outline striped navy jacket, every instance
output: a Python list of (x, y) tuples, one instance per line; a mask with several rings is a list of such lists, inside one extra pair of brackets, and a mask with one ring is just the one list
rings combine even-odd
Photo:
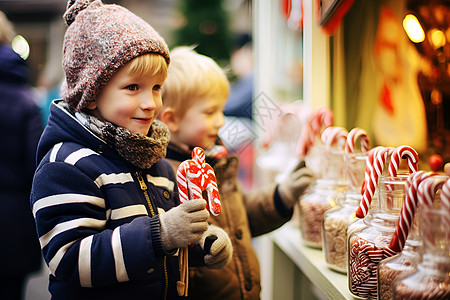
[[(84, 127), (76, 117), (67, 111), (60, 102), (53, 102), (49, 122), (39, 142), (37, 158), (39, 164), (34, 177), (31, 198), (31, 205), (44, 258), (50, 270), (49, 290), (53, 299), (170, 299), (177, 298), (175, 282), (179, 279), (178, 258), (168, 253), (163, 249), (161, 240), (158, 214), (179, 204), (173, 169), (165, 159), (161, 160), (147, 170), (138, 169), (120, 158), (117, 153), (100, 139)], [(147, 188), (148, 198), (142, 188)]]

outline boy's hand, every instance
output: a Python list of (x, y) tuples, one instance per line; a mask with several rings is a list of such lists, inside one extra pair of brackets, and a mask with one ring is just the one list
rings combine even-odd
[(305, 161), (302, 159), (291, 173), (286, 181), (279, 184), (278, 191), (284, 203), (287, 208), (292, 208), (301, 195), (302, 195), (312, 182), (313, 180), (313, 175), (312, 171), (305, 166)]
[(203, 199), (195, 199), (186, 202), (175, 207), (160, 215), (161, 231), (161, 237), (164, 248), (168, 251), (178, 248), (182, 248), (188, 246), (188, 245), (197, 243), (208, 228), (208, 223), (209, 213), (206, 209), (206, 201)]
[(231, 241), (227, 233), (222, 229), (214, 225), (210, 225), (207, 231), (203, 235), (199, 243), (201, 247), (206, 253), (204, 260), (207, 267), (211, 269), (218, 269), (222, 268), (227, 265), (231, 261), (233, 253), (233, 249)]

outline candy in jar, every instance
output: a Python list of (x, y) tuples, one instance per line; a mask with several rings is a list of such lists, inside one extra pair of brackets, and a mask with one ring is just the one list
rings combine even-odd
[(344, 168), (343, 149), (344, 143), (339, 143), (347, 138), (347, 133), (344, 128), (331, 126), (325, 129), (322, 135), (322, 140), (325, 145), (325, 153), (322, 164), (322, 178), (317, 179), (311, 190), (300, 199), (300, 228), (303, 240), (306, 245), (317, 248), (322, 248), (322, 222), (323, 214), (328, 210), (336, 206), (336, 200), (346, 185), (345, 179)]
[(418, 195), (417, 190), (420, 183), (424, 180), (438, 174), (430, 172), (418, 171), (408, 176), (405, 188), (406, 197), (403, 203), (402, 208), (396, 230), (392, 238), (389, 246), (393, 251), (402, 251), (393, 257), (383, 260), (378, 267), (378, 295), (380, 300), (388, 300), (393, 298), (393, 285), (398, 277), (407, 275), (415, 271), (416, 266), (420, 259), (418, 251), (422, 244), (418, 229), (418, 224), (416, 210), (418, 206)]
[(364, 222), (367, 227), (353, 232), (348, 236), (348, 247), (349, 251), (348, 260), (348, 271), (349, 291), (356, 297), (362, 299), (377, 299), (378, 295), (377, 282), (377, 268), (379, 263), (384, 259), (397, 254), (389, 248), (389, 243), (395, 230), (401, 206), (405, 195), (404, 188), (407, 177), (401, 175), (397, 177), (384, 176), (379, 179), (379, 192), (378, 194), (380, 207), (378, 211), (374, 212), (371, 219), (364, 219)]
[[(419, 224), (423, 245), (421, 251), (421, 262), (419, 263), (415, 272), (403, 278), (400, 278), (394, 285), (394, 299), (403, 300), (409, 299), (420, 300), (450, 299), (450, 189), (450, 179), (440, 177), (431, 177), (420, 183), (418, 191), (420, 207), (419, 216)], [(434, 194), (442, 187), (440, 193)]]
[[(366, 167), (367, 153), (369, 145), (368, 138), (366, 132), (359, 128), (353, 128), (348, 134), (345, 146), (344, 161), (348, 184), (343, 194), (343, 197), (337, 199), (337, 206), (325, 212), (323, 216), (323, 245), (322, 247), (327, 265), (331, 269), (343, 273), (347, 273), (347, 251), (346, 247), (347, 235), (347, 227), (356, 219), (355, 212), (358, 207), (361, 197), (360, 190), (364, 180), (364, 172)], [(356, 152), (356, 144), (358, 141), (361, 145), (360, 150)]]

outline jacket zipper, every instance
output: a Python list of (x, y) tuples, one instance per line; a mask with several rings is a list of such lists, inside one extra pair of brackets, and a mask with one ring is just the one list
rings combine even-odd
[[(155, 212), (148, 192), (148, 188), (142, 176), (141, 172), (137, 171), (136, 176), (139, 182), (141, 190), (143, 191), (145, 199), (146, 199), (149, 209), (150, 209), (151, 217), (155, 217)], [(167, 258), (168, 257), (164, 256), (164, 264), (165, 284), (165, 288), (164, 299), (167, 299), (168, 291), (168, 281), (167, 262)]]

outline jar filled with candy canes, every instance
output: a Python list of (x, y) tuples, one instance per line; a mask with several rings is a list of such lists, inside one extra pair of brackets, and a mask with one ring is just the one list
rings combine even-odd
[[(359, 190), (364, 181), (367, 156), (367, 152), (369, 145), (367, 135), (363, 129), (355, 128), (349, 132), (345, 146), (345, 153), (344, 158), (348, 184), (342, 198), (337, 199), (338, 206), (329, 210), (324, 213), (322, 221), (323, 245), (322, 247), (327, 265), (330, 269), (343, 273), (347, 273), (347, 228), (356, 218), (355, 213), (359, 205), (361, 197)], [(356, 141), (361, 141), (360, 151), (356, 152), (355, 147)]]
[[(382, 149), (385, 153), (394, 149), (386, 147), (378, 146), (369, 150), (367, 153), (366, 165), (364, 175), (364, 180), (361, 186), (360, 191), (363, 202), (360, 202), (355, 214), (358, 218), (348, 225), (347, 230), (347, 238), (353, 231), (360, 230), (366, 227), (365, 223), (362, 219), (366, 218), (367, 224), (371, 222), (373, 215), (378, 209), (378, 193), (376, 189), (378, 177), (382, 173), (385, 163), (386, 162), (377, 161), (377, 155)], [(377, 170), (379, 174), (375, 174)]]
[[(347, 134), (346, 130), (340, 127), (331, 126), (325, 129), (322, 135), (322, 140), (325, 145), (325, 154), (322, 158), (322, 178), (316, 180), (310, 191), (300, 198), (300, 229), (305, 245), (316, 248), (322, 248), (322, 222), (323, 214), (328, 210), (336, 206), (336, 200), (346, 186), (344, 170), (343, 147)], [(333, 143), (327, 144), (323, 136), (331, 136), (329, 132), (333, 132)]]
[[(391, 242), (396, 231), (401, 208), (405, 197), (405, 186), (409, 175), (397, 174), (401, 159), (406, 159), (408, 163), (409, 174), (417, 172), (418, 154), (413, 148), (404, 145), (396, 148), (388, 147), (379, 149), (373, 162), (372, 170), (370, 173), (369, 180), (365, 180), (363, 187), (363, 197), (356, 212), (358, 218), (364, 217), (364, 222), (367, 227), (351, 232), (348, 236), (348, 247), (349, 255), (348, 272), (349, 290), (355, 297), (365, 299), (374, 299), (378, 298), (377, 277), (377, 268), (381, 260), (392, 256), (399, 252), (391, 247)], [(378, 191), (378, 208), (367, 218), (367, 213), (371, 204), (371, 200), (376, 187)], [(384, 171), (388, 156), (389, 160), (388, 175)]]
[(416, 269), (412, 274), (399, 278), (394, 284), (393, 289), (394, 299), (431, 299), (450, 299), (450, 189), (450, 179), (444, 179), (441, 177), (432, 177), (426, 179), (420, 184), (418, 189), (419, 197), (419, 227), (423, 245), (420, 252), (421, 256), (421, 260)]
[(349, 290), (356, 298), (363, 299), (377, 299), (377, 268), (381, 260), (397, 254), (388, 247), (396, 227), (400, 211), (405, 195), (405, 184), (408, 176), (404, 175), (399, 175), (395, 177), (389, 176), (383, 176), (379, 178), (378, 189), (379, 211), (373, 213), (371, 219), (364, 219), (364, 222), (367, 227), (353, 232), (348, 236), (348, 272)]
[[(415, 271), (417, 263), (419, 262), (420, 256), (418, 252), (422, 244), (422, 240), (419, 235), (418, 220), (416, 210), (419, 205), (418, 187), (422, 181), (428, 178), (438, 176), (438, 174), (431, 172), (418, 171), (410, 175), (407, 180), (405, 188), (406, 195), (402, 207), (396, 229), (390, 243), (389, 248), (397, 252), (401, 251), (400, 253), (390, 258), (383, 260), (378, 267), (378, 293), (379, 299), (386, 300), (393, 299), (393, 285), (398, 277), (405, 276)], [(446, 178), (446, 176), (441, 177)]]

